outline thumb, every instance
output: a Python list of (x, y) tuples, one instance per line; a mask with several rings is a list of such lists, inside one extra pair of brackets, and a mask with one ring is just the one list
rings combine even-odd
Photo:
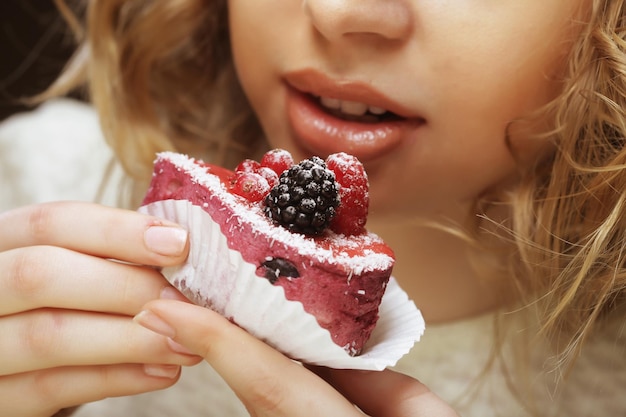
[(354, 406), (330, 386), (317, 376), (217, 313), (209, 309), (185, 302), (161, 299), (147, 303), (142, 311), (134, 319), (141, 325), (173, 340), (193, 353), (201, 356), (217, 371), (243, 402), (252, 415), (285, 415), (306, 417), (324, 415), (361, 416)]
[(264, 355), (279, 355), (277, 352), (255, 339), (244, 330), (232, 323), (215, 311), (187, 302), (169, 299), (162, 299), (152, 301), (146, 304), (143, 309), (133, 320), (139, 324), (174, 341), (176, 345), (181, 345), (191, 353), (201, 356), (218, 372), (235, 391), (246, 383), (245, 378), (241, 370), (246, 368), (245, 363), (254, 360), (251, 354), (255, 349), (264, 351)]

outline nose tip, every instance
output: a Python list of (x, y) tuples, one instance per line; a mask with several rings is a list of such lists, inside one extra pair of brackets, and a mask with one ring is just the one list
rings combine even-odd
[(410, 9), (404, 0), (303, 0), (303, 7), (306, 14), (316, 29), (328, 40), (338, 40), (349, 35), (375, 35), (382, 38), (392, 40), (401, 40), (408, 36), (412, 27), (412, 18)]

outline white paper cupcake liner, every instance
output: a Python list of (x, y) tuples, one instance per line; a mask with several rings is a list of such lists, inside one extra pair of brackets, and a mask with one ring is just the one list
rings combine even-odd
[(254, 335), (293, 359), (307, 363), (341, 369), (382, 370), (397, 363), (421, 337), (426, 326), (420, 312), (392, 277), (389, 283), (379, 309), (379, 319), (370, 339), (359, 356), (350, 356), (344, 349), (333, 342), (328, 331), (319, 326), (314, 316), (306, 312), (300, 302), (286, 300), (282, 287), (273, 285), (256, 274), (256, 266), (243, 260), (239, 252), (230, 249), (218, 224), (200, 207), (183, 200), (164, 200), (141, 207), (139, 211), (176, 222), (190, 231), (190, 254), (185, 263), (177, 267), (165, 268), (163, 272), (168, 281), (193, 302), (217, 311)]

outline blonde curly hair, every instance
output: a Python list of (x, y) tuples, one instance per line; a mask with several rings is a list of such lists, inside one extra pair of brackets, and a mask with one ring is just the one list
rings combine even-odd
[(57, 94), (83, 86), (87, 88), (86, 93), (98, 111), (105, 136), (128, 174), (135, 180), (144, 181), (149, 177), (155, 153), (164, 150), (175, 150), (196, 155), (231, 167), (244, 156), (256, 154), (265, 148), (261, 130), (239, 86), (230, 53), (226, 1), (185, 0), (161, 1), (141, 0), (73, 1), (55, 0), (79, 40), (79, 47), (63, 73), (47, 94)]
[[(510, 205), (511, 219), (506, 231), (517, 248), (509, 266), (521, 297), (528, 306), (538, 307), (543, 332), (555, 341), (563, 365), (574, 359), (599, 319), (624, 302), (626, 283), (625, 251), (626, 209), (626, 0), (592, 0), (589, 17), (568, 58), (561, 94), (540, 112), (553, 122), (544, 135), (555, 147), (549, 158), (526, 169), (518, 186), (507, 194), (505, 203)], [(59, 94), (84, 85), (101, 118), (104, 133), (128, 174), (140, 184), (150, 176), (154, 152), (170, 149), (189, 153), (229, 166), (239, 159), (256, 155), (266, 147), (261, 130), (238, 84), (229, 49), (227, 0), (91, 0), (84, 6), (57, 1), (81, 42), (76, 54), (49, 94)], [(511, 153), (516, 153), (517, 142), (510, 141)], [(79, 21), (82, 17), (85, 22), (85, 33)]]
[(566, 365), (578, 356), (584, 341), (591, 333), (598, 320), (623, 303), (626, 292), (626, 139), (626, 2), (622, 0), (593, 0), (589, 21), (573, 48), (569, 57), (561, 95), (543, 110), (554, 122), (551, 130), (542, 135), (551, 140), (555, 148), (548, 159), (528, 170), (519, 185), (509, 196), (512, 218), (510, 234), (514, 239), (519, 256), (514, 259), (512, 267), (517, 284), (528, 304), (538, 307), (542, 330), (555, 343), (561, 365)]

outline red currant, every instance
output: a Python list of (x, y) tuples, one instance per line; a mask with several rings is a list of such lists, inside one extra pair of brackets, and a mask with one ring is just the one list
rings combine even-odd
[(260, 166), (260, 163), (254, 160), (250, 159), (244, 159), (244, 160), (240, 162), (237, 166), (235, 170), (235, 172), (256, 172)]
[(257, 202), (263, 199), (270, 191), (270, 186), (264, 177), (254, 172), (237, 172), (232, 188), (232, 192), (247, 199), (249, 202)]
[(294, 165), (294, 161), (292, 155), (288, 151), (281, 149), (276, 149), (268, 151), (264, 154), (259, 165), (270, 168), (278, 175), (289, 168)]
[(279, 177), (277, 173), (272, 169), (268, 167), (260, 166), (255, 172), (260, 175), (266, 179), (270, 187), (271, 188), (277, 185), (279, 181)]

